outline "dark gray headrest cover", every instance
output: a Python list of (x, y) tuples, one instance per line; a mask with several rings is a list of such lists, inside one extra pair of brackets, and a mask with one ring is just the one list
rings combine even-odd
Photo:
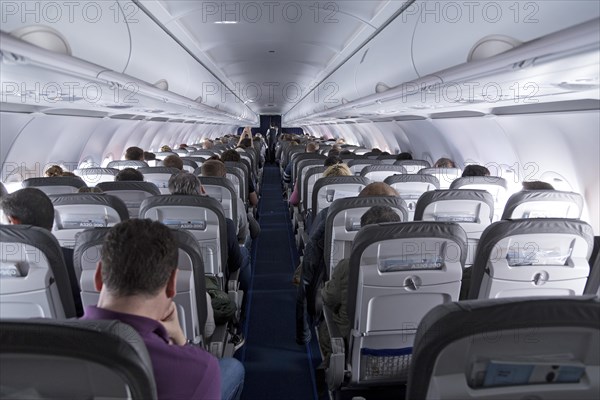
[(384, 180), (384, 182), (390, 185), (395, 183), (410, 182), (416, 182), (429, 183), (433, 185), (439, 190), (439, 182), (437, 178), (432, 175), (424, 174), (402, 174), (400, 175), (394, 175), (389, 177)]
[(97, 187), (105, 192), (116, 191), (135, 190), (139, 191), (143, 191), (155, 195), (160, 195), (160, 191), (157, 186), (153, 183), (149, 182), (127, 181), (117, 181), (113, 182), (103, 182), (96, 185)]
[(447, 190), (436, 190), (423, 193), (417, 202), (415, 209), (414, 220), (421, 220), (423, 217), (424, 211), (429, 204), (440, 201), (468, 200), (473, 201), (478, 201), (486, 204), (490, 210), (490, 223), (493, 216), (494, 204), (493, 196), (488, 192), (484, 190), (458, 189), (449, 189)]
[(466, 177), (461, 177), (454, 180), (450, 185), (450, 189), (456, 189), (466, 185), (474, 185), (472, 184), (481, 185), (495, 185), (503, 187), (505, 190), (507, 187), (507, 183), (505, 179), (501, 177), (493, 176), (470, 176)]
[(87, 187), (86, 183), (79, 177), (65, 176), (60, 176), (58, 177), (38, 177), (25, 179), (22, 183), (22, 187), (29, 187), (52, 186), (71, 186), (76, 188)]
[(530, 191), (522, 191), (514, 193), (508, 200), (507, 202), (501, 219), (510, 219), (515, 209), (521, 204), (534, 201), (551, 201), (570, 202), (577, 205), (577, 206), (580, 211), (580, 215), (583, 207), (583, 198), (579, 193), (550, 190), (534, 190)]
[(120, 198), (108, 194), (88, 193), (72, 193), (70, 194), (62, 194), (50, 195), (49, 197), (55, 207), (67, 205), (79, 205), (83, 204), (96, 205), (100, 205), (112, 208), (117, 212), (122, 221), (129, 218), (128, 210), (124, 202)]

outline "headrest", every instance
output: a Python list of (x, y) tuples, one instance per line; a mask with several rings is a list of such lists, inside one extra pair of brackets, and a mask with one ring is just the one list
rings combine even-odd
[(129, 218), (128, 210), (124, 202), (118, 197), (103, 193), (100, 194), (96, 193), (72, 193), (68, 194), (58, 194), (49, 196), (55, 208), (68, 205), (98, 205), (108, 207), (114, 209), (117, 213), (121, 221), (125, 220)]
[(389, 177), (384, 180), (384, 182), (390, 185), (395, 183), (414, 182), (428, 183), (432, 185), (437, 189), (439, 189), (439, 182), (437, 178), (432, 175), (424, 174), (401, 174), (395, 175)]
[(494, 200), (491, 194), (484, 190), (450, 189), (446, 190), (434, 190), (423, 193), (417, 202), (415, 209), (414, 220), (421, 220), (428, 205), (441, 201), (459, 201), (463, 200), (474, 201), (478, 201), (486, 204), (490, 210), (490, 222), (493, 215), (494, 205)]
[(158, 166), (154, 167), (146, 167), (138, 168), (138, 171), (142, 173), (143, 175), (152, 174), (176, 174), (180, 172), (181, 172), (181, 170), (171, 167)]
[(378, 205), (383, 206), (389, 206), (393, 208), (401, 210), (402, 214), (402, 221), (408, 221), (408, 213), (406, 203), (401, 198), (392, 196), (372, 196), (370, 197), (353, 197), (337, 199), (329, 206), (326, 230), (330, 230), (332, 226), (335, 215), (346, 210), (357, 208), (373, 207)]
[[(161, 195), (148, 198), (143, 201), (140, 207), (140, 216), (142, 216), (151, 208), (162, 206), (174, 206), (197, 207), (208, 208), (224, 218), (224, 213), (222, 205), (216, 200), (207, 196), (181, 195)], [(223, 219), (223, 225), (225, 222)]]
[(365, 177), (368, 173), (381, 171), (393, 173), (398, 174), (406, 174), (407, 172), (405, 168), (401, 166), (396, 165), (382, 164), (378, 164), (374, 165), (370, 165), (366, 166), (361, 170), (360, 175)]
[(79, 177), (65, 176), (60, 176), (58, 177), (37, 177), (25, 179), (22, 183), (22, 188), (29, 187), (58, 186), (71, 186), (77, 188), (85, 187), (87, 186), (83, 180)]
[(370, 159), (364, 158), (359, 159), (355, 157), (349, 161), (347, 162), (348, 167), (351, 167), (357, 165), (373, 165), (382, 164), (381, 160)]
[(469, 185), (494, 185), (504, 187), (502, 188), (507, 189), (507, 183), (505, 179), (501, 177), (495, 176), (471, 176), (467, 177), (461, 177), (454, 180), (450, 185), (450, 189), (457, 189), (464, 186)]
[(579, 193), (550, 190), (533, 190), (531, 191), (522, 191), (514, 193), (508, 200), (507, 202), (501, 219), (510, 219), (513, 213), (517, 207), (525, 203), (542, 202), (555, 202), (572, 203), (578, 207), (579, 215), (577, 218), (580, 218), (583, 207), (583, 198)]
[(149, 182), (127, 181), (116, 181), (114, 182), (105, 182), (97, 184), (96, 187), (106, 192), (115, 191), (143, 191), (149, 193), (153, 195), (160, 195), (160, 191), (157, 186), (153, 183)]
[(115, 160), (108, 163), (107, 168), (113, 168), (120, 169), (129, 168), (133, 168), (148, 167), (148, 165), (145, 161), (137, 160)]
[(409, 166), (419, 166), (423, 168), (430, 168), (431, 166), (429, 162), (425, 160), (420, 160), (415, 159), (411, 160), (399, 160), (394, 163), (394, 165)]
[(218, 186), (228, 190), (233, 193), (235, 193), (235, 188), (233, 184), (230, 180), (225, 177), (207, 177), (202, 176), (198, 177), (200, 181), (203, 186)]

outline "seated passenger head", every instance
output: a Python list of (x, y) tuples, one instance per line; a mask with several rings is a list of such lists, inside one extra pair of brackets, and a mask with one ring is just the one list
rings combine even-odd
[(183, 150), (187, 149), (188, 145), (184, 143), (179, 145), (179, 149)]
[(171, 147), (167, 145), (163, 145), (162, 147), (161, 145), (160, 151), (163, 152), (170, 152), (172, 151)]
[(227, 172), (226, 168), (223, 162), (216, 160), (208, 160), (201, 165), (201, 176), (210, 177), (225, 177)]
[(334, 156), (338, 156), (340, 155), (340, 151), (337, 149), (334, 148), (330, 149), (327, 155), (328, 155), (328, 157)]
[[(165, 299), (174, 297), (175, 272), (177, 268), (178, 254), (178, 247), (170, 229), (161, 223), (147, 219), (130, 219), (119, 223), (110, 229), (104, 241), (101, 254), (101, 259), (98, 264), (95, 276), (95, 288), (101, 291), (100, 302), (107, 300), (106, 296), (117, 298), (135, 296), (150, 298), (165, 294)], [(173, 287), (169, 290), (165, 291), (167, 284), (170, 280)]]
[(176, 195), (203, 195), (204, 191), (200, 182), (198, 178), (194, 175), (185, 171), (183, 171), (178, 173), (171, 176), (168, 183), (169, 193)]
[(540, 181), (524, 181), (523, 183), (522, 181), (523, 190), (554, 190), (554, 187), (550, 184), (546, 182)]
[(353, 154), (350, 150), (346, 149), (342, 149), (339, 154), (342, 155), (351, 155)]
[(183, 170), (183, 162), (179, 156), (175, 155), (170, 155), (163, 159), (162, 163), (164, 167), (177, 168), (175, 169)]
[(73, 173), (74, 172), (67, 171), (63, 171), (62, 175), (60, 176), (69, 177), (76, 177), (78, 176)]
[(335, 155), (336, 156), (330, 156), (326, 158), (324, 162), (324, 166), (328, 167), (338, 164), (343, 163), (343, 160), (339, 157)]
[(144, 158), (144, 152), (141, 148), (133, 146), (126, 149), (125, 154), (125, 156), (124, 154), (126, 160), (143, 160)]
[(306, 148), (306, 152), (309, 153), (313, 153), (317, 151), (319, 147), (319, 145), (318, 144), (314, 142), (311, 142), (307, 144)]
[(252, 147), (252, 139), (250, 138), (245, 138), (241, 140), (240, 145), (241, 148), (248, 148)]
[(51, 231), (54, 221), (54, 208), (52, 202), (46, 194), (37, 188), (24, 188), (3, 196), (0, 200), (0, 208), (10, 224), (22, 224), (31, 225), (46, 229)]
[(143, 160), (146, 161), (151, 161), (156, 160), (156, 155), (154, 153), (150, 152), (144, 152), (143, 155)]
[(85, 186), (87, 187), (81, 187), (78, 189), (78, 193), (90, 193), (99, 194), (103, 193), (103, 190), (97, 187), (89, 187)]
[(358, 197), (384, 196), (393, 196), (398, 197), (399, 193), (395, 189), (389, 185), (383, 182), (374, 182), (369, 184), (359, 193)]
[(144, 181), (144, 177), (143, 174), (136, 169), (132, 168), (125, 168), (121, 170), (120, 170), (116, 176), (115, 177), (115, 181)]
[(212, 149), (214, 146), (213, 142), (209, 139), (205, 139), (203, 142), (202, 147), (204, 149)]
[(228, 161), (233, 162), (240, 162), (241, 158), (240, 154), (236, 151), (232, 149), (224, 151), (221, 155), (221, 160), (224, 162)]
[(372, 148), (370, 152), (371, 154), (375, 155), (379, 155), (383, 152), (378, 148)]
[(361, 227), (368, 225), (389, 222), (401, 222), (400, 216), (389, 206), (378, 205), (372, 207), (362, 215), (360, 222), (361, 222)]
[(435, 163), (433, 167), (436, 168), (456, 168), (456, 164), (451, 159), (447, 158), (439, 158)]
[(413, 160), (412, 154), (408, 152), (402, 152), (397, 155), (396, 160)]
[(462, 174), (462, 177), (479, 176), (488, 176), (490, 175), (490, 171), (485, 167), (480, 165), (476, 165), (472, 164), (465, 167)]
[(341, 163), (337, 164), (335, 164), (330, 166), (324, 171), (323, 176), (324, 177), (347, 176), (352, 176), (352, 173), (347, 164)]
[(62, 176), (64, 172), (63, 168), (58, 165), (53, 165), (46, 169), (45, 174), (46, 177), (55, 177)]

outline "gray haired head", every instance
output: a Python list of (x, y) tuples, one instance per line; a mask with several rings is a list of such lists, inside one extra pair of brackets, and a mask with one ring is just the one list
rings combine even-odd
[(182, 195), (202, 195), (201, 184), (198, 178), (194, 175), (185, 171), (183, 171), (176, 174), (173, 174), (169, 180), (168, 185), (169, 190), (171, 194)]

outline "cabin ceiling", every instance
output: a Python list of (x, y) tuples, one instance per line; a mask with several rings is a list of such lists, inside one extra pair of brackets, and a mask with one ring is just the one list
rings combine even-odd
[(257, 114), (284, 114), (326, 76), (334, 70), (404, 5), (406, 1), (375, 1), (314, 2), (302, 1), (255, 2), (232, 1), (217, 2), (161, 0), (157, 2), (142, 2), (138, 3), (160, 24), (175, 37), (219, 78), (231, 90)]

